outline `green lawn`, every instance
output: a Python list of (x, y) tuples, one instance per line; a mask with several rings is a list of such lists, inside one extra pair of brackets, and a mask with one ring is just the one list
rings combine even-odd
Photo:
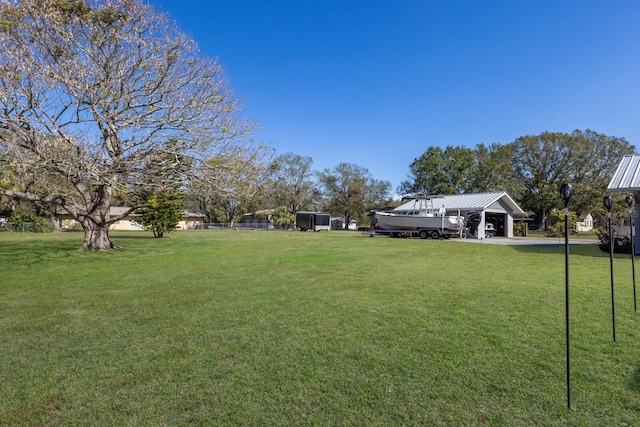
[(277, 425), (544, 426), (640, 426), (640, 313), (634, 313), (630, 260), (621, 254), (615, 257), (617, 342), (612, 342), (609, 257), (594, 246), (572, 247), (571, 272), (573, 410), (566, 409), (564, 300), (564, 250), (560, 247), (538, 248), (413, 239), (370, 238), (365, 234), (336, 232), (218, 231), (175, 232), (162, 239), (153, 239), (149, 233), (112, 233), (112, 239), (124, 249), (107, 253), (78, 252), (82, 233), (36, 234), (0, 233), (0, 425), (32, 426), (37, 425), (227, 425), (258, 426)]

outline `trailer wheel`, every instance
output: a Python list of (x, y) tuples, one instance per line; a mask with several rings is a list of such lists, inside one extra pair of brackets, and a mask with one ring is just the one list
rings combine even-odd
[(428, 234), (427, 231), (423, 230), (422, 229), (419, 233), (419, 237), (422, 239), (426, 239), (428, 238)]
[(431, 238), (434, 239), (438, 239), (440, 238), (440, 234), (439, 231), (435, 230), (434, 229), (431, 233)]

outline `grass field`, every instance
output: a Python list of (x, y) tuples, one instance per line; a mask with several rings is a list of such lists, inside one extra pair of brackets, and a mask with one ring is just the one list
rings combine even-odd
[(617, 342), (612, 341), (609, 255), (590, 245), (571, 248), (572, 368), (573, 411), (566, 408), (564, 300), (564, 253), (561, 247), (518, 247), (413, 239), (394, 239), (339, 232), (210, 231), (176, 232), (159, 240), (146, 233), (112, 233), (112, 239), (124, 249), (107, 253), (78, 252), (82, 233), (36, 234), (0, 233), (0, 425), (160, 425), (469, 426), (640, 426), (640, 313), (634, 312), (630, 260), (621, 254), (615, 258)]

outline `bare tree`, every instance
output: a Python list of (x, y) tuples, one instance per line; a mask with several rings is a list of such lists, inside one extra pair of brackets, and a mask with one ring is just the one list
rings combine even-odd
[[(114, 193), (131, 193), (143, 182), (146, 189), (161, 191), (168, 182), (174, 188), (176, 180), (184, 179), (209, 158), (229, 159), (254, 126), (236, 117), (237, 103), (229, 91), (220, 66), (216, 61), (199, 57), (195, 42), (178, 30), (165, 16), (138, 0), (0, 0), (0, 130), (0, 153), (22, 170), (41, 171), (64, 181), (55, 195), (0, 190), (0, 194), (41, 202), (54, 202), (68, 212), (82, 225), (85, 235), (81, 249), (107, 250), (115, 247), (108, 236), (108, 226), (121, 217), (109, 217), (109, 210)], [(132, 210), (142, 206), (140, 201), (131, 206)]]
[(276, 206), (286, 206), (290, 213), (294, 214), (301, 209), (311, 209), (320, 197), (318, 188), (312, 180), (314, 173), (311, 168), (313, 161), (311, 157), (303, 156), (292, 153), (285, 153), (277, 158), (275, 162), (275, 168), (272, 179), (273, 183), (271, 193)]
[(256, 145), (230, 151), (224, 155), (218, 155), (201, 164), (197, 174), (191, 187), (198, 198), (211, 201), (216, 205), (224, 209), (227, 223), (229, 228), (233, 227), (244, 208), (248, 208), (262, 194), (268, 179), (272, 165), (273, 150), (269, 147), (264, 145)]
[(326, 208), (331, 214), (344, 216), (345, 231), (351, 220), (361, 217), (369, 210), (387, 200), (391, 184), (387, 181), (375, 180), (366, 168), (343, 162), (337, 165), (333, 170), (327, 169), (318, 173), (318, 178), (326, 199)]

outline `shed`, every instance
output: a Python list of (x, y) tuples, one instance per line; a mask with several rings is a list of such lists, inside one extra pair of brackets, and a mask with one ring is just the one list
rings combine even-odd
[(351, 219), (349, 222), (348, 227), (345, 227), (345, 221), (344, 217), (340, 217), (338, 218), (331, 218), (331, 229), (336, 230), (356, 230), (358, 229), (357, 225), (357, 221), (355, 219)]
[(242, 225), (244, 228), (261, 229), (271, 229), (275, 228), (273, 220), (273, 215), (276, 210), (274, 209), (264, 209), (244, 214), (242, 218)]
[(481, 220), (477, 228), (486, 232), (478, 232), (476, 236), (467, 236), (482, 238), (488, 233), (496, 236), (507, 237), (514, 237), (513, 230), (514, 216), (524, 216), (524, 212), (513, 199), (504, 191), (450, 195), (440, 195), (423, 198), (416, 198), (394, 209), (393, 212), (406, 212), (416, 209), (416, 203), (430, 204), (424, 208), (431, 209), (444, 210), (447, 215), (456, 215), (466, 217), (472, 212), (477, 211)]
[(584, 214), (579, 217), (577, 222), (576, 223), (576, 231), (579, 232), (588, 232), (592, 230), (593, 230), (594, 226), (593, 217), (589, 212), (588, 214)]
[(635, 221), (634, 225), (635, 243), (635, 250), (636, 254), (640, 254), (639, 248), (640, 244), (640, 237), (637, 232), (640, 222), (640, 208), (638, 204), (640, 203), (640, 155), (635, 154), (631, 155), (625, 155), (620, 162), (607, 188), (607, 191), (614, 192), (619, 192), (633, 194), (635, 205)]
[(176, 229), (184, 230), (201, 228), (203, 226), (206, 215), (200, 212), (189, 210), (183, 210), (183, 218), (177, 223)]
[(296, 214), (296, 227), (302, 231), (313, 230), (313, 231), (330, 230), (331, 228), (331, 218), (330, 214), (318, 212), (298, 211)]

